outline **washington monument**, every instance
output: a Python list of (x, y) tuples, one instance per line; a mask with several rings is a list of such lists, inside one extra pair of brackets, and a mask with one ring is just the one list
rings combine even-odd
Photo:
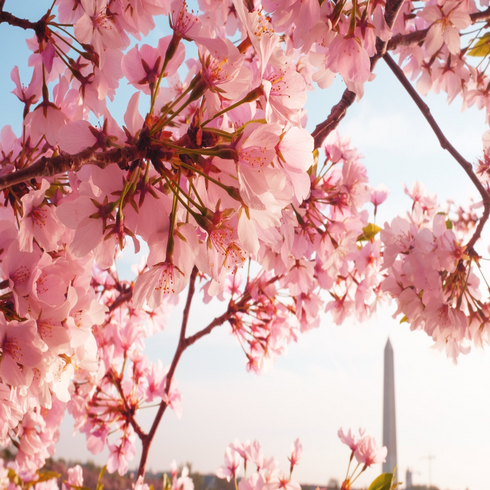
[(392, 473), (397, 464), (396, 423), (395, 400), (394, 366), (393, 349), (389, 339), (388, 338), (384, 352), (384, 382), (383, 405), (383, 446), (387, 447), (388, 452), (386, 460), (382, 467), (383, 473)]

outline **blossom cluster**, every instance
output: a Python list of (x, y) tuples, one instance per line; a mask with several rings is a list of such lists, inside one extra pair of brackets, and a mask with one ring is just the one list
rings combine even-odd
[(446, 351), (447, 355), (455, 361), (460, 353), (469, 353), (471, 342), (481, 346), (486, 342), (487, 305), (479, 289), (480, 280), (475, 273), (475, 267), (480, 268), (479, 262), (463, 244), (455, 232), (451, 219), (444, 213), (437, 212), (437, 202), (435, 196), (430, 196), (422, 184), (418, 183), (408, 193), (413, 200), (412, 212), (405, 218), (397, 217), (381, 231), (381, 240), (384, 245), (384, 255), (383, 266), (388, 272), (387, 277), (383, 282), (381, 288), (397, 299), (398, 308), (394, 315), (403, 314), (402, 321), (407, 321), (412, 329), (424, 330), (434, 340), (436, 348)]
[[(0, 488), (7, 490), (27, 490), (30, 488), (35, 488), (35, 490), (76, 490), (82, 488), (88, 488), (84, 484), (83, 468), (78, 464), (67, 469), (67, 479), (62, 481), (61, 486), (59, 481), (61, 474), (52, 471), (48, 472), (26, 473), (21, 471), (15, 462), (7, 462), (0, 458)], [(194, 490), (194, 483), (190, 477), (188, 468), (184, 466), (179, 477), (179, 475), (175, 459), (171, 464), (170, 479), (164, 474), (164, 490)], [(131, 486), (131, 490), (150, 490), (150, 486), (144, 483), (143, 477), (139, 477)], [(99, 483), (97, 488), (103, 488), (102, 477), (106, 471), (104, 467), (99, 475)]]
[[(242, 462), (244, 467), (244, 476), (240, 478), (237, 486), (238, 490), (276, 490), (280, 489), (289, 490), (301, 490), (299, 483), (291, 478), (294, 467), (297, 465), (302, 453), (302, 444), (298, 438), (293, 444), (289, 458), (290, 464), (289, 474), (282, 472), (279, 463), (272, 457), (267, 457), (262, 453), (260, 441), (254, 440), (253, 442), (247, 441), (243, 442), (236, 440), (226, 448), (225, 455), (225, 464), (217, 470), (216, 475), (220, 478), (237, 481)], [(255, 471), (247, 473), (247, 467), (250, 468), (250, 465), (254, 465)]]
[[(386, 447), (379, 448), (373, 436), (367, 433), (365, 429), (360, 428), (357, 435), (351, 428), (346, 434), (342, 428), (338, 432), (338, 436), (342, 442), (350, 448), (351, 452), (346, 477), (342, 484), (342, 490), (350, 490), (352, 485), (363, 472), (374, 464), (384, 463), (386, 461), (387, 451)], [(393, 473), (387, 474), (388, 478), (386, 480), (387, 485), (381, 487), (386, 489), (396, 488), (397, 484), (393, 485), (396, 468), (393, 468)], [(358, 465), (350, 472), (352, 462), (355, 457)]]
[[(340, 73), (351, 99), (362, 97), (365, 83), (374, 79), (374, 65), (389, 49), (399, 53), (405, 72), (417, 78), (421, 92), (446, 90), (450, 101), (460, 92), (466, 105), (487, 106), (489, 84), (484, 70), (469, 63), (467, 55), (485, 56), (485, 23), (470, 44), (461, 48), (461, 31), (490, 17), (473, 2), (429, 1), (421, 5), (409, 1), (219, 0), (199, 0), (200, 13), (192, 11), (184, 0), (56, 0), (38, 23), (2, 16), (2, 20), (36, 32), (29, 41), (31, 81), (23, 86), (17, 66), (12, 70), (13, 92), (24, 107), (21, 131), (5, 126), (0, 132), (0, 185), (4, 198), (0, 213), (0, 444), (16, 444), (19, 471), (35, 472), (52, 453), (66, 406), (93, 453), (109, 447), (108, 471), (125, 473), (139, 439), (146, 457), (158, 423), (168, 406), (180, 414), (181, 395), (173, 378), (179, 358), (187, 347), (227, 321), (246, 354), (246, 368), (260, 374), (301, 334), (319, 325), (321, 312), (329, 312), (334, 323), (341, 324), (348, 315), (362, 321), (375, 313), (379, 303), (392, 296), (411, 328), (423, 328), (453, 359), (471, 343), (488, 343), (488, 299), (480, 293), (473, 269), (480, 258), (465, 233), (475, 224), (474, 214), (462, 212), (452, 221), (439, 212), (435, 200), (420, 188), (412, 190), (413, 212), (380, 228), (371, 219), (387, 196), (386, 188), (371, 189), (360, 153), (335, 131), (332, 120), (310, 135), (306, 129), (305, 99), (315, 83), (326, 89)], [(151, 363), (143, 353), (144, 339), (163, 329), (170, 310), (184, 292), (188, 292), (179, 341), (172, 364)], [(197, 284), (204, 302), (216, 298), (224, 304), (224, 313), (195, 335), (186, 336), (188, 313)], [(143, 244), (150, 252), (131, 280), (120, 280), (115, 260), (130, 240), (137, 252)], [(130, 85), (131, 95), (122, 122), (115, 119), (109, 109), (122, 79)], [(172, 33), (151, 44), (141, 44), (160, 16), (168, 16)], [(160, 405), (155, 424), (147, 434), (138, 423), (138, 411), (152, 403)], [(489, 157), (487, 145), (475, 178), (487, 193)], [(274, 464), (261, 475), (283, 487), (295, 485), (277, 476)], [(245, 446), (229, 450), (230, 464), (249, 457)], [(143, 477), (146, 461), (142, 457), (138, 474)], [(198, 57), (185, 53), (192, 42)], [(328, 137), (318, 138), (327, 127)]]

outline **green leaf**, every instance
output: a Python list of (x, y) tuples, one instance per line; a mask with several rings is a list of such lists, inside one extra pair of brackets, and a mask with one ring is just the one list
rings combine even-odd
[(486, 33), (478, 40), (474, 47), (470, 49), (467, 53), (469, 56), (478, 57), (484, 57), (490, 54), (490, 33)]
[(393, 475), (392, 473), (383, 473), (374, 480), (370, 485), (368, 490), (390, 490), (392, 485)]
[(449, 219), (447, 219), (446, 222), (446, 228), (450, 230), (451, 229), (453, 229), (453, 222)]
[(101, 470), (99, 474), (96, 490), (103, 490), (102, 478), (106, 470), (106, 465), (104, 465)]
[(22, 486), (23, 484), (22, 480), (21, 479), (16, 473), (13, 469), (8, 469), (8, 477), (11, 482), (18, 486)]
[(165, 472), (163, 475), (163, 490), (168, 490), (172, 487), (172, 483), (167, 474)]
[(369, 223), (368, 225), (363, 228), (363, 234), (358, 237), (357, 240), (360, 241), (369, 241), (375, 237), (377, 233), (382, 229), (376, 225), (372, 223)]

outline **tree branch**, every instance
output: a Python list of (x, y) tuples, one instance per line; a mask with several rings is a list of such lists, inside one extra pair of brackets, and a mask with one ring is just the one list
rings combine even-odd
[[(195, 265), (190, 276), (186, 303), (183, 314), (179, 340), (171, 365), (166, 378), (165, 395), (169, 396), (172, 381), (178, 363), (183, 353), (187, 346), (185, 337), (189, 317), (190, 309), (195, 291), (195, 283), (198, 271)], [(144, 476), (150, 447), (160, 422), (168, 406), (168, 401), (162, 400), (150, 430), (141, 440), (142, 444), (142, 453), (138, 472), (138, 476)]]
[[(384, 18), (389, 28), (392, 29), (394, 24), (403, 5), (405, 0), (387, 0), (385, 8)], [(371, 71), (372, 73), (378, 61), (387, 51), (388, 41), (382, 41), (379, 37), (376, 40), (376, 53), (371, 59)]]
[(422, 29), (424, 30), (419, 30), (405, 34), (398, 34), (392, 37), (392, 38), (388, 43), (387, 50), (391, 51), (395, 49), (399, 46), (408, 46), (424, 41), (429, 29)]
[(353, 103), (356, 97), (356, 94), (348, 89), (344, 90), (341, 100), (336, 105), (332, 107), (331, 111), (327, 119), (321, 123), (318, 124), (312, 134), (314, 141), (314, 148), (316, 149), (320, 147), (330, 132), (336, 128), (345, 115), (348, 109)]
[(2, 0), (0, 4), (0, 23), (6, 23), (13, 26), (20, 27), (25, 30), (29, 29), (38, 30), (38, 22), (32, 22), (26, 19), (22, 19), (15, 16), (8, 12), (4, 12), (3, 7), (6, 0)]
[(120, 149), (113, 149), (102, 152), (97, 152), (91, 149), (87, 149), (75, 155), (63, 155), (52, 157), (42, 157), (30, 166), (11, 173), (0, 178), (0, 190), (39, 177), (51, 177), (69, 171), (77, 172), (82, 166), (91, 164), (99, 167), (104, 168), (113, 163), (118, 163), (121, 167), (132, 161), (146, 156), (146, 152), (133, 147), (127, 147)]
[(431, 114), (430, 109), (413, 87), (398, 64), (387, 53), (383, 57), (389, 67), (409, 94), (429, 124), (436, 135), (442, 148), (448, 151), (464, 170), (478, 190), (482, 198), (484, 209), (483, 214), (472, 237), (466, 246), (471, 255), (476, 255), (474, 248), (475, 243), (479, 239), (490, 214), (490, 196), (485, 188), (474, 172), (472, 166), (452, 145), (447, 139)]
[(470, 14), (470, 17), (472, 21), (472, 23), (475, 23), (479, 21), (486, 20), (490, 19), (490, 7), (483, 11), (480, 11)]

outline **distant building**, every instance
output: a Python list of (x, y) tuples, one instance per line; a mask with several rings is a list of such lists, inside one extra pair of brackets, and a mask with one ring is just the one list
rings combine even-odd
[(408, 467), (406, 471), (405, 482), (405, 489), (408, 490), (412, 488), (413, 487), (412, 472)]
[(386, 446), (388, 450), (386, 461), (381, 468), (384, 473), (392, 473), (397, 465), (397, 452), (396, 429), (395, 396), (394, 369), (394, 362), (393, 349), (390, 341), (388, 338), (384, 352), (384, 379), (383, 402), (383, 446)]

